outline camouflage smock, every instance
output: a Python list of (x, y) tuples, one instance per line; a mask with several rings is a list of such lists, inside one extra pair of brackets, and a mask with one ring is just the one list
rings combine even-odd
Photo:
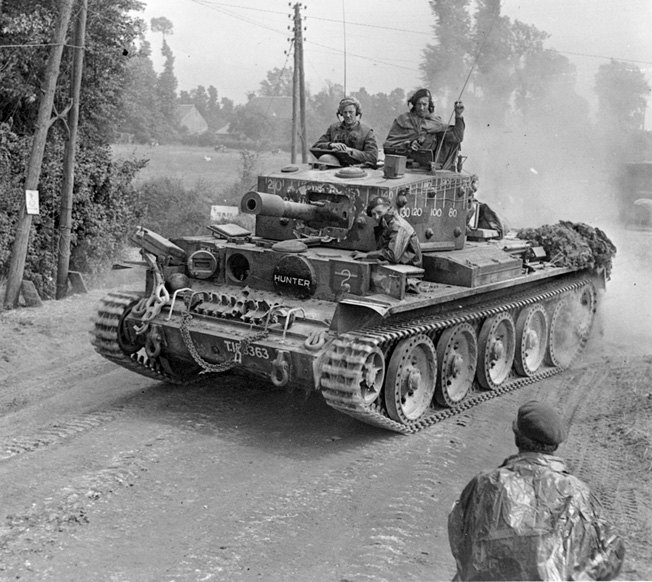
[(455, 124), (447, 126), (440, 117), (432, 115), (420, 117), (414, 110), (400, 115), (394, 120), (383, 146), (385, 153), (397, 153), (409, 151), (411, 142), (418, 139), (422, 140), (421, 147), (425, 149), (434, 149), (437, 144), (437, 134), (445, 134), (445, 143), (458, 144), (464, 140), (465, 124), (464, 118), (460, 116), (455, 118)]
[(603, 516), (600, 503), (583, 482), (569, 473), (562, 458), (538, 453), (520, 453), (509, 458), (497, 469), (479, 474), (466, 487), (453, 507), (448, 520), (449, 539), (452, 552), (457, 561), (457, 580), (611, 580), (618, 574), (624, 557), (624, 543)]

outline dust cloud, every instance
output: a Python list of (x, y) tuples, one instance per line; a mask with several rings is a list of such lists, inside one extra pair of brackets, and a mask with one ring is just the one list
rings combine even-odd
[(587, 347), (587, 357), (598, 356), (631, 356), (652, 355), (652, 297), (650, 291), (652, 287), (652, 231), (638, 230), (627, 230), (620, 227), (615, 227), (608, 233), (618, 250), (613, 266), (611, 280), (606, 282), (606, 290), (599, 298), (593, 336)]
[(512, 229), (553, 224), (561, 220), (580, 222), (602, 229), (618, 248), (611, 277), (599, 299), (593, 337), (587, 347), (587, 357), (603, 357), (615, 355), (652, 355), (652, 231), (626, 229), (619, 219), (619, 198), (622, 189), (618, 181), (622, 161), (641, 161), (643, 148), (637, 160), (626, 159), (622, 152), (627, 144), (617, 143), (605, 133), (606, 122), (603, 118), (598, 126), (589, 119), (587, 105), (582, 99), (570, 100), (555, 99), (553, 95), (545, 108), (531, 111), (527, 117), (514, 116), (495, 123), (490, 119), (490, 109), (479, 102), (469, 102), (465, 113), (467, 128), (462, 153), (468, 157), (463, 170), (480, 175), (477, 199), (487, 203), (506, 219)]

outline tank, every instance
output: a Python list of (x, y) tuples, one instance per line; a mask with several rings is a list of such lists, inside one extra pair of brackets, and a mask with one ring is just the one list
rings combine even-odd
[[(241, 212), (255, 216), (255, 228), (247, 229), (235, 224), (211, 225), (205, 235), (168, 240), (143, 227), (132, 238), (140, 247), (147, 273), (143, 291), (112, 292), (100, 302), (92, 334), (92, 344), (103, 357), (134, 372), (163, 381), (181, 383), (210, 378), (219, 389), (220, 374), (232, 371), (259, 378), (274, 389), (287, 387), (319, 392), (330, 407), (368, 424), (404, 434), (413, 433), (478, 404), (557, 373), (570, 366), (589, 336), (599, 292), (605, 285), (605, 270), (561, 266), (534, 242), (513, 238), (499, 238), (495, 230), (471, 227), (475, 202), (471, 176), (461, 171), (441, 170), (400, 161), (384, 168), (333, 167), (318, 163), (286, 166), (258, 177), (256, 188), (242, 197)], [(354, 252), (376, 250), (377, 222), (365, 212), (371, 199), (386, 196), (396, 212), (413, 226), (424, 254), (422, 267), (354, 259)]]

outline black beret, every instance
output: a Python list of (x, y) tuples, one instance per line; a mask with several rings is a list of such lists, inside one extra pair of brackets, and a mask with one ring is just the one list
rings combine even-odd
[(414, 105), (421, 98), (426, 97), (430, 100), (432, 100), (431, 92), (427, 89), (423, 88), (416, 91), (411, 98), (411, 101)]
[(369, 203), (366, 209), (367, 216), (371, 216), (373, 209), (380, 205), (383, 205), (388, 207), (390, 206), (390, 202), (388, 198), (380, 196), (377, 196)]
[(513, 424), (513, 430), (519, 433), (529, 439), (541, 443), (551, 445), (558, 445), (566, 439), (567, 433), (565, 426), (559, 414), (550, 406), (542, 402), (534, 400), (525, 403), (519, 408), (516, 419)]

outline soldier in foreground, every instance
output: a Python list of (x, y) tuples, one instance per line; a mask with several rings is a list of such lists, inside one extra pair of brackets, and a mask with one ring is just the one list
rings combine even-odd
[(570, 474), (563, 460), (553, 454), (566, 437), (566, 430), (560, 417), (552, 407), (537, 401), (531, 401), (521, 406), (513, 426), (518, 454), (508, 458), (496, 469), (478, 474), (464, 489), (459, 500), (454, 504), (448, 520), (449, 543), (457, 565), (456, 580), (611, 580), (617, 576), (622, 566), (625, 551), (623, 542), (603, 515), (601, 505), (585, 483)]

